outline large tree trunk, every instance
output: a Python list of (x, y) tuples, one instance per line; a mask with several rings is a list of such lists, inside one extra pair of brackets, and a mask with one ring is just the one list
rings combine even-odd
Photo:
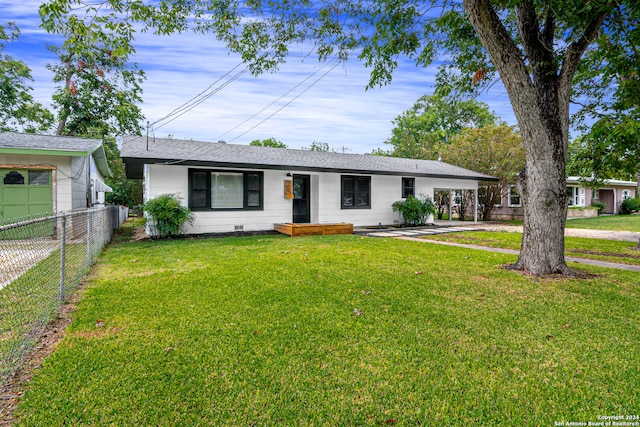
[(564, 231), (567, 211), (565, 170), (568, 139), (569, 105), (573, 77), (581, 57), (603, 21), (604, 15), (596, 17), (585, 26), (583, 37), (569, 45), (560, 67), (560, 58), (555, 57), (554, 48), (555, 24), (553, 10), (548, 10), (542, 16), (532, 0), (521, 0), (516, 10), (516, 20), (522, 51), (503, 25), (489, 0), (463, 0), (464, 8), (482, 43), (499, 73), (508, 94), (521, 130), (526, 153), (526, 165), (518, 180), (518, 188), (524, 204), (524, 224), (522, 245), (519, 258), (514, 268), (536, 275), (547, 275), (557, 273), (571, 273), (564, 260)]
[(566, 265), (564, 255), (564, 234), (567, 210), (567, 201), (565, 167), (566, 151), (561, 137), (550, 137), (543, 121), (531, 114), (523, 133), (523, 139), (527, 148), (526, 168), (519, 174), (517, 186), (523, 200), (524, 214), (524, 223), (522, 245), (519, 258), (514, 268), (538, 275), (546, 275), (555, 273), (570, 274), (571, 272)]

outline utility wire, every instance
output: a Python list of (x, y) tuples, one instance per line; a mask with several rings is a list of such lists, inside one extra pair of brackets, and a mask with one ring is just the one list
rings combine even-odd
[(310, 85), (294, 97), (273, 113), (249, 129), (248, 130), (232, 139), (230, 142), (232, 142), (259, 126), (274, 116), (310, 89), (338, 66), (340, 62), (337, 61), (332, 68), (327, 71), (321, 76), (318, 78)]
[(307, 77), (275, 100), (257, 112), (247, 119), (243, 121), (231, 129), (222, 134), (216, 139), (219, 140), (224, 136), (232, 132), (246, 123), (250, 121), (263, 112), (281, 100), (299, 87), (318, 73), (329, 64), (325, 62), (321, 67)]
[[(194, 101), (196, 97), (192, 98), (193, 101), (189, 101), (168, 115), (153, 123), (156, 124), (161, 121), (165, 122), (153, 129), (155, 130), (163, 127), (190, 111), (223, 89), (237, 79), (249, 69), (246, 67), (237, 73), (232, 77), (205, 95)], [(209, 88), (222, 79), (222, 77), (215, 82)], [(229, 74), (228, 72), (225, 76)]]
[(189, 104), (193, 102), (199, 97), (206, 93), (208, 91), (216, 84), (231, 73), (240, 66), (241, 66), (243, 62), (239, 63), (226, 73), (215, 81), (204, 90), (199, 93), (181, 105), (165, 116), (161, 118), (150, 124), (152, 126), (163, 121), (167, 119), (186, 108)]
[[(173, 118), (160, 126), (156, 127), (158, 129), (164, 126), (197, 106), (218, 92), (245, 73), (250, 68), (246, 66), (232, 77), (221, 85), (220, 87), (214, 89), (209, 93), (207, 93), (211, 88), (243, 64), (243, 62), (240, 62), (230, 70), (211, 84), (205, 89), (181, 105), (165, 116), (155, 121), (147, 126), (153, 128), (153, 126), (159, 123), (167, 120), (172, 117)], [(271, 52), (267, 52), (262, 58), (266, 57)]]

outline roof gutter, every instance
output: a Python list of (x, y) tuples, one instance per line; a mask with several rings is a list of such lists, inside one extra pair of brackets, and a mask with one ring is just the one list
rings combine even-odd
[[(499, 181), (499, 179), (494, 177), (484, 175), (470, 176), (451, 175), (430, 173), (417, 173), (414, 171), (386, 171), (362, 169), (346, 169), (312, 166), (272, 165), (258, 164), (204, 161), (175, 159), (176, 160), (129, 157), (122, 157), (122, 159), (127, 166), (148, 164), (163, 165), (196, 166), (214, 168), (228, 168), (245, 169), (268, 170), (307, 171), (337, 173), (344, 173), (370, 175), (407, 176), (426, 177), (467, 180), (480, 181)], [(139, 179), (142, 177), (137, 175), (135, 176), (127, 176), (134, 179)]]

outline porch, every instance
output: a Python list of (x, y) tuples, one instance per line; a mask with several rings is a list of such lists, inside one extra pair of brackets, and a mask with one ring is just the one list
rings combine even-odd
[(323, 235), (348, 234), (353, 234), (353, 224), (349, 223), (333, 223), (325, 224), (303, 223), (282, 223), (280, 224), (274, 224), (274, 228), (277, 232), (288, 235), (292, 237), (304, 236)]

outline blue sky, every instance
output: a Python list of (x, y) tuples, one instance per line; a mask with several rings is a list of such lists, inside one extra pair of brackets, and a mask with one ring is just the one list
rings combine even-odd
[[(368, 153), (378, 148), (388, 148), (384, 141), (390, 137), (393, 119), (412, 106), (419, 96), (432, 93), (436, 68), (422, 69), (409, 62), (401, 62), (390, 86), (366, 90), (369, 72), (360, 62), (353, 61), (335, 66), (319, 63), (315, 57), (292, 57), (278, 72), (255, 77), (247, 72), (192, 110), (162, 127), (155, 126), (155, 136), (208, 141), (224, 140), (230, 143), (246, 144), (255, 139), (276, 138), (292, 148), (308, 147), (313, 141), (326, 142), (332, 149), (353, 153)], [(238, 56), (229, 54), (224, 45), (210, 36), (191, 34), (160, 36), (139, 33), (134, 44), (137, 52), (133, 59), (146, 74), (141, 110), (149, 122), (155, 122), (207, 88), (241, 62)], [(55, 58), (44, 46), (60, 41), (39, 28), (38, 0), (0, 0), (0, 14), (3, 23), (14, 21), (23, 33), (17, 42), (7, 44), (6, 52), (30, 66), (35, 80), (32, 84), (34, 98), (48, 106), (55, 88), (51, 73), (45, 68), (47, 63), (55, 62)], [(506, 92), (496, 84), (491, 92), (480, 97), (497, 115), (510, 124), (516, 124)]]

